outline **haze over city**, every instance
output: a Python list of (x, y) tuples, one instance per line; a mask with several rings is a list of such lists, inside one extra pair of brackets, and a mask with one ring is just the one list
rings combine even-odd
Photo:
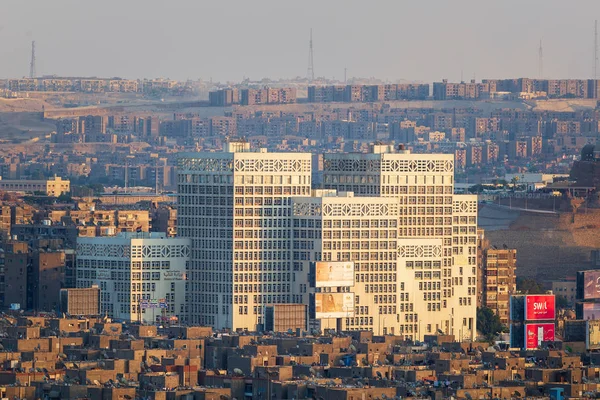
[(0, 399), (179, 400), (533, 399), (550, 400), (599, 398), (600, 383), (600, 1), (271, 1), (76, 1), (0, 1), (0, 359)]
[(179, 80), (198, 79), (221, 81), (241, 81), (244, 76), (253, 79), (306, 77), (309, 31), (313, 27), (315, 68), (316, 76), (343, 80), (344, 68), (348, 68), (348, 77), (375, 77), (385, 80), (433, 81), (445, 78), (458, 81), (462, 75), (465, 79), (498, 78), (506, 76), (538, 76), (538, 41), (543, 40), (543, 75), (547, 78), (592, 78), (593, 46), (593, 22), (600, 14), (600, 2), (593, 0), (571, 2), (555, 0), (481, 2), (477, 1), (420, 1), (372, 2), (339, 0), (284, 2), (272, 0), (244, 1), (119, 1), (111, 0), (95, 3), (76, 1), (8, 1), (0, 2), (0, 78), (27, 76), (32, 39), (37, 43), (37, 69), (41, 75), (77, 76), (166, 77)]

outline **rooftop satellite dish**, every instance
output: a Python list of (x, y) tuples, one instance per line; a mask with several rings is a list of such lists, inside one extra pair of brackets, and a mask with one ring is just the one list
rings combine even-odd
[(243, 375), (243, 371), (242, 370), (238, 368), (234, 368), (233, 372), (238, 375)]

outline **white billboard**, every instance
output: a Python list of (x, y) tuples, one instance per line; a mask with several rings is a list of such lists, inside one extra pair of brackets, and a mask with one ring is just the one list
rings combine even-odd
[(354, 293), (343, 293), (337, 292), (335, 293), (315, 293), (315, 319), (354, 317)]
[(355, 279), (354, 270), (354, 262), (316, 262), (315, 269), (316, 278), (315, 287), (337, 287), (354, 286)]

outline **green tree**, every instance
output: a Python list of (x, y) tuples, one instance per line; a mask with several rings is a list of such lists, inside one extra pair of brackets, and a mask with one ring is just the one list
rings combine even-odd
[(482, 307), (477, 310), (477, 329), (485, 336), (487, 340), (491, 341), (502, 331), (504, 327), (499, 318), (493, 311), (493, 310), (487, 307)]
[(104, 193), (104, 185), (103, 185), (100, 183), (96, 183), (88, 185), (94, 192), (95, 195)]
[(61, 203), (70, 203), (72, 202), (72, 198), (70, 193), (62, 193), (62, 194), (58, 196), (57, 201)]
[(93, 196), (94, 192), (93, 189), (88, 186), (71, 185), (71, 190), (72, 196), (79, 197), (89, 196)]
[(566, 309), (570, 307), (569, 301), (568, 300), (566, 296), (561, 295), (557, 295), (555, 300), (556, 302), (556, 307), (560, 309)]
[(517, 289), (523, 293), (530, 294), (543, 294), (546, 292), (540, 284), (534, 280), (530, 278), (517, 278)]

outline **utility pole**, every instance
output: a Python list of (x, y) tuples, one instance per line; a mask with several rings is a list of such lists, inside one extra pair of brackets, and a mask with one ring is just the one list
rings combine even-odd
[(36, 64), (35, 45), (35, 41), (32, 41), (31, 46), (31, 53), (30, 68), (29, 77), (32, 79), (36, 77)]
[(313, 49), (312, 29), (312, 27), (310, 31), (309, 52), (308, 65), (307, 74), (307, 78), (310, 82), (314, 81), (314, 70)]
[(598, 65), (598, 27), (597, 20), (595, 20), (594, 29), (594, 51), (593, 74), (593, 81), (594, 79), (593, 93), (592, 93), (594, 98), (598, 98), (597, 81), (598, 77), (597, 73)]
[(539, 79), (543, 79), (543, 53), (542, 40), (540, 39), (538, 54), (538, 60), (539, 66), (538, 64), (539, 72)]
[(158, 157), (157, 160), (155, 162), (155, 194), (158, 195), (159, 190), (159, 186), (158, 169)]

